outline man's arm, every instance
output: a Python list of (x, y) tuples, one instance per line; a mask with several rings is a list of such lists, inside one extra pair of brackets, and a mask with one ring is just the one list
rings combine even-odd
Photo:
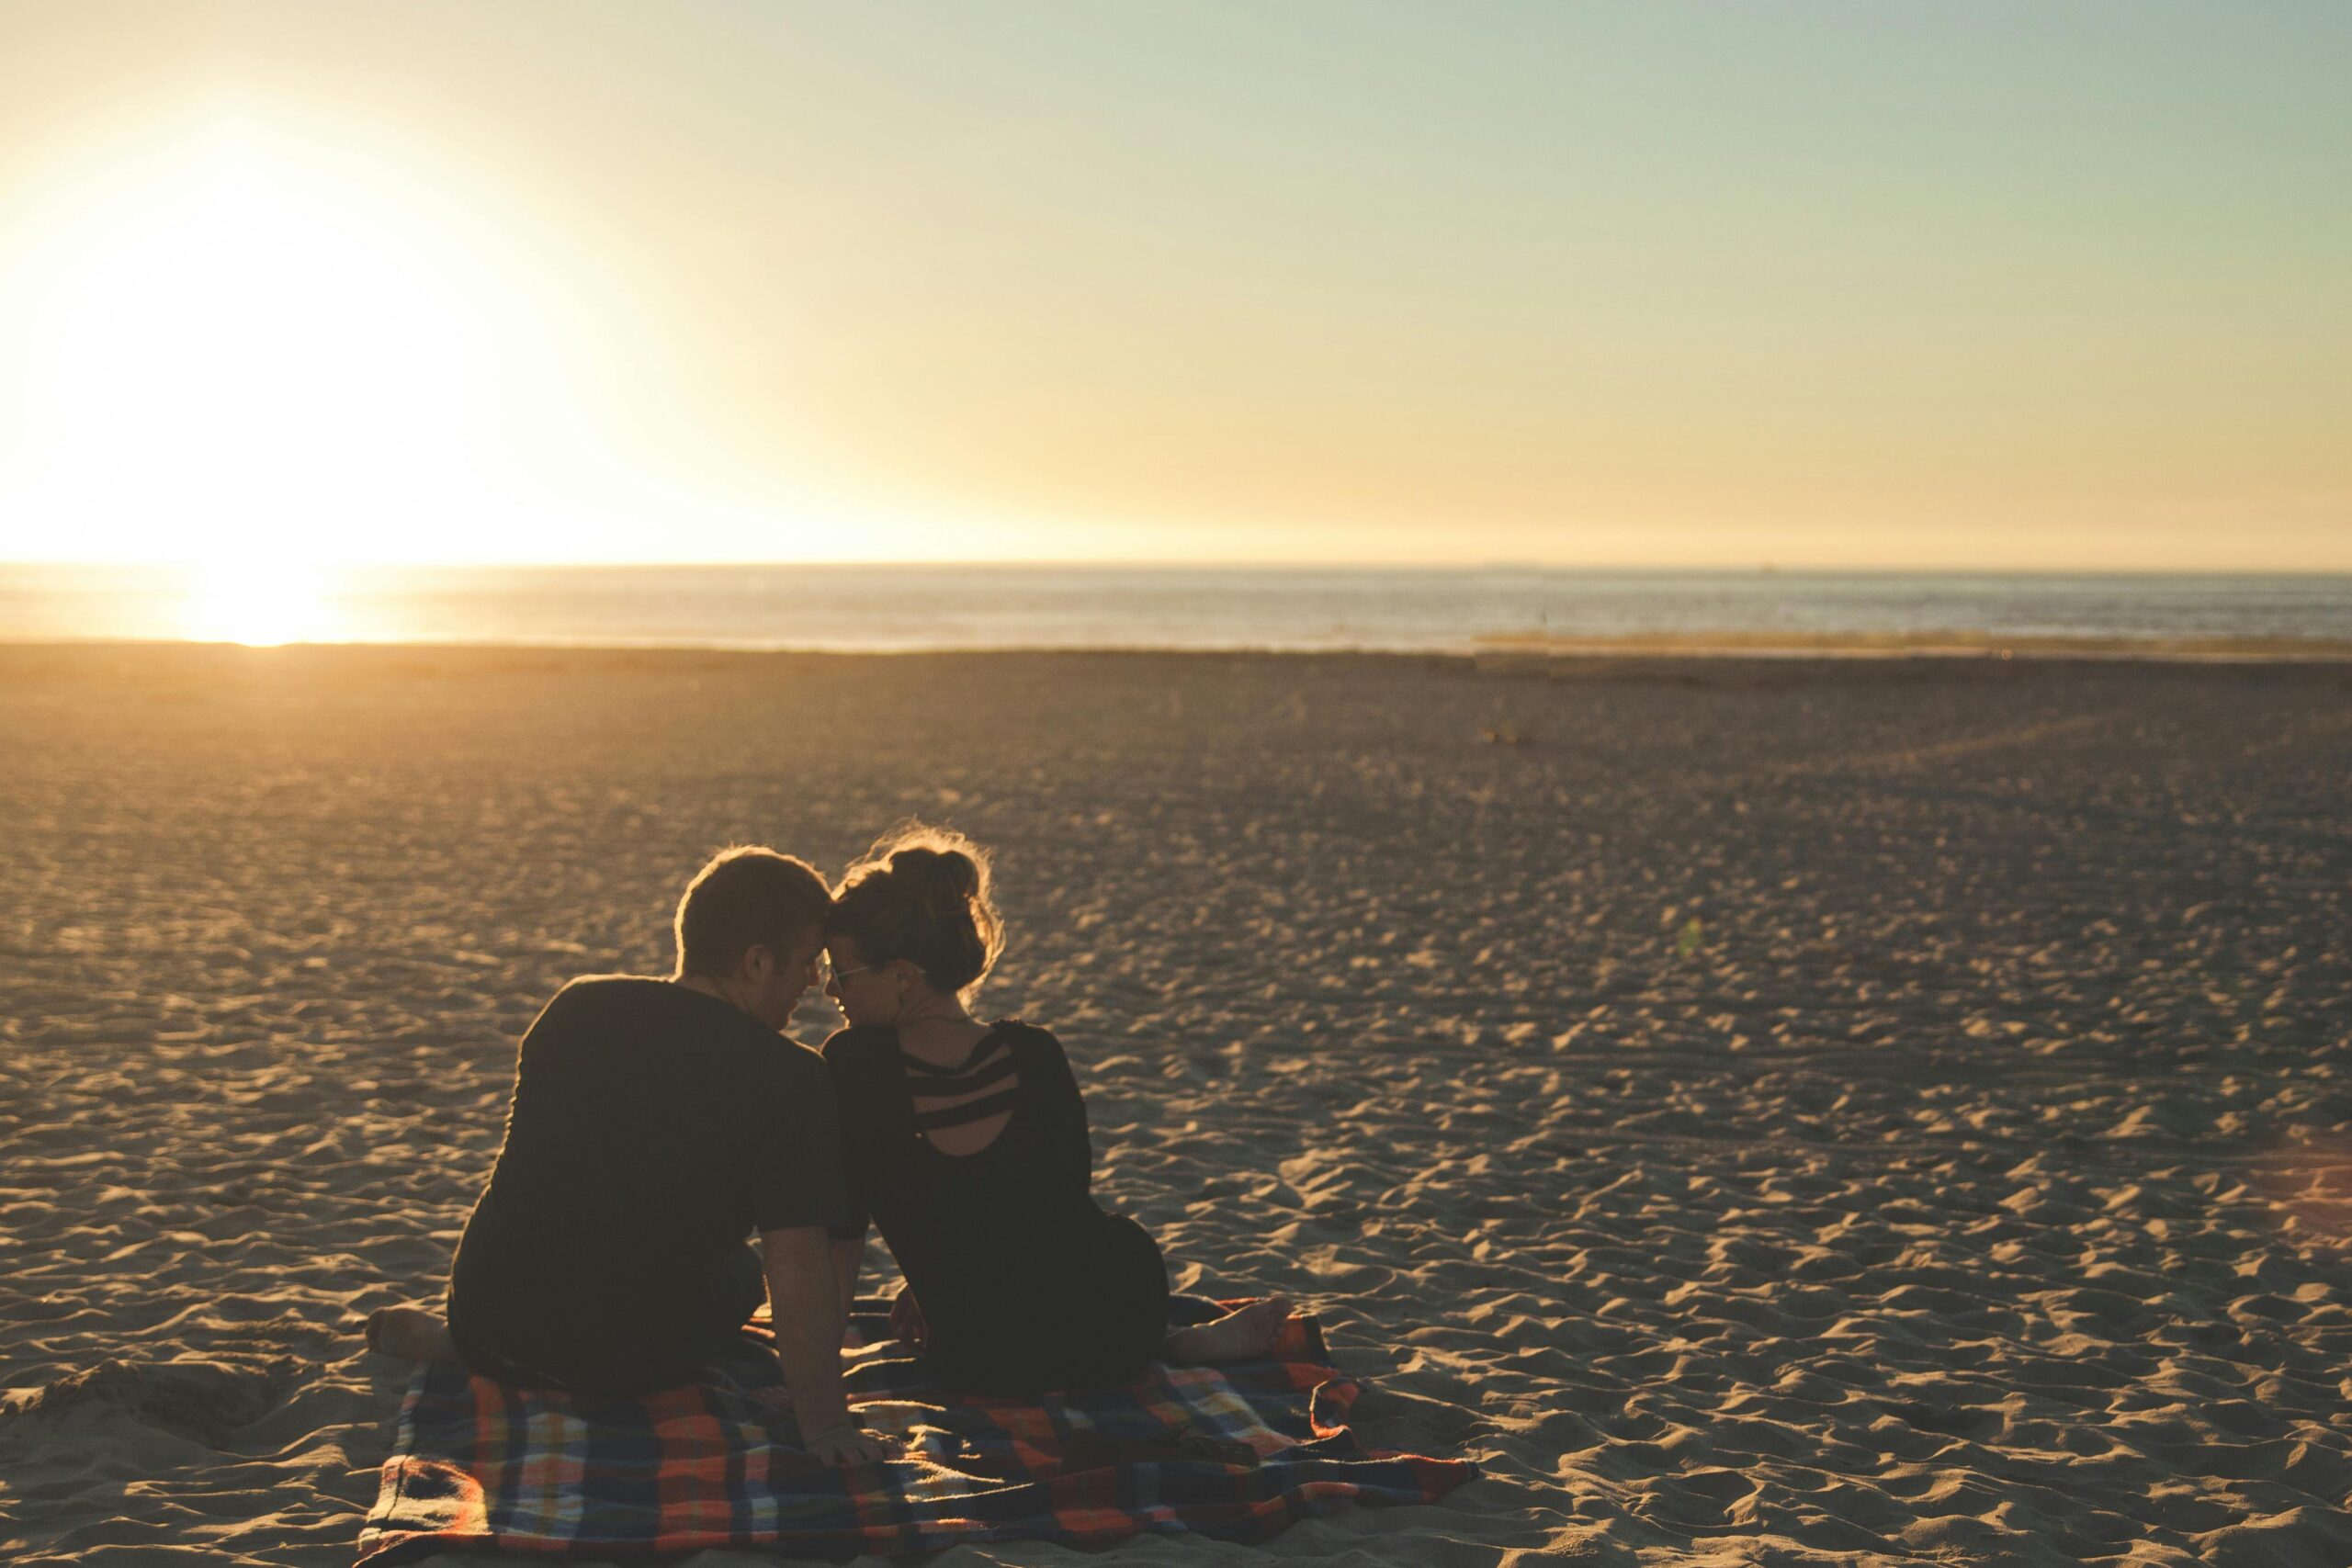
[(826, 1228), (813, 1224), (761, 1233), (777, 1353), (805, 1446), (810, 1456), (838, 1463), (871, 1462), (884, 1457), (880, 1441), (856, 1425), (848, 1411), (839, 1372), (842, 1320), (838, 1305), (836, 1279)]
[(865, 1238), (862, 1235), (854, 1241), (833, 1237), (831, 1249), (833, 1276), (837, 1284), (839, 1314), (844, 1326), (855, 1298), (855, 1288), (865, 1247)]

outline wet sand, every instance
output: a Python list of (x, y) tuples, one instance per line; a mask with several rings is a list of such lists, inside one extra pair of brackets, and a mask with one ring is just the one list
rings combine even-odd
[[(1159, 1232), (1187, 1284), (1229, 1295), (1287, 1291), (1325, 1314), (1338, 1358), (1378, 1384), (1360, 1411), (1372, 1441), (1479, 1458), (1490, 1475), (1431, 1508), (1341, 1513), (1253, 1548), (1162, 1539), (1116, 1549), (1117, 1562), (2312, 1564), (2352, 1562), (2352, 672), (2340, 666), (1736, 658), (1481, 669), (1466, 659), (1106, 655), (905, 656), (0, 647), (0, 1555), (19, 1562), (347, 1563), (406, 1372), (359, 1349), (357, 1317), (434, 1289), (496, 1145), (516, 1032), (576, 972), (666, 969), (669, 906), (707, 851), (739, 839), (776, 843), (834, 870), (893, 820), (920, 813), (995, 844), (1013, 946), (984, 1004), (1059, 1030), (1089, 1089), (1102, 1194)], [(1080, 1553), (1019, 1546), (956, 1551), (939, 1562), (1069, 1563)]]

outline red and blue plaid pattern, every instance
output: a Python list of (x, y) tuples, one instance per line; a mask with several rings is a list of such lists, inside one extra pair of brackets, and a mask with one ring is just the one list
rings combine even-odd
[[(821, 1557), (927, 1552), (967, 1542), (1034, 1538), (1091, 1547), (1145, 1531), (1262, 1540), (1297, 1519), (1348, 1505), (1430, 1502), (1477, 1473), (1474, 1463), (1363, 1450), (1342, 1422), (1361, 1386), (1329, 1366), (1315, 1319), (1294, 1316), (1275, 1353), (1261, 1360), (1215, 1368), (1155, 1368), (1126, 1388), (1023, 1400), (949, 1400), (888, 1331), (884, 1303), (861, 1301), (844, 1371), (852, 1404), (865, 1427), (894, 1438), (897, 1456), (880, 1464), (842, 1470), (806, 1459), (770, 1357), (712, 1370), (707, 1382), (632, 1401), (591, 1401), (506, 1387), (446, 1365), (421, 1371), (402, 1408), (395, 1448), (360, 1539), (360, 1562), (379, 1568), (446, 1551), (484, 1549), (603, 1556), (733, 1547)], [(1180, 1297), (1171, 1316), (1199, 1317), (1214, 1305)]]

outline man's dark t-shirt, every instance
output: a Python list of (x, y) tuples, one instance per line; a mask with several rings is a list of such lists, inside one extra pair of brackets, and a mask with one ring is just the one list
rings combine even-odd
[(447, 1303), (452, 1336), (473, 1370), (496, 1377), (607, 1394), (637, 1393), (687, 1382), (743, 1319), (742, 1280), (730, 1280), (751, 1231), (841, 1224), (848, 1216), (833, 1093), (822, 1059), (722, 1000), (665, 980), (601, 976), (571, 983), (548, 1006), (522, 1040), (503, 1147), (458, 1247)]

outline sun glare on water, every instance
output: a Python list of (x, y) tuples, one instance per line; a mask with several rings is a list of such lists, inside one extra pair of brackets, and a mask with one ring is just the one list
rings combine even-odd
[(254, 647), (270, 647), (302, 641), (333, 640), (341, 629), (331, 601), (329, 575), (322, 569), (303, 563), (281, 561), (221, 561), (190, 570), (182, 604), (178, 634), (190, 640), (239, 643)]

